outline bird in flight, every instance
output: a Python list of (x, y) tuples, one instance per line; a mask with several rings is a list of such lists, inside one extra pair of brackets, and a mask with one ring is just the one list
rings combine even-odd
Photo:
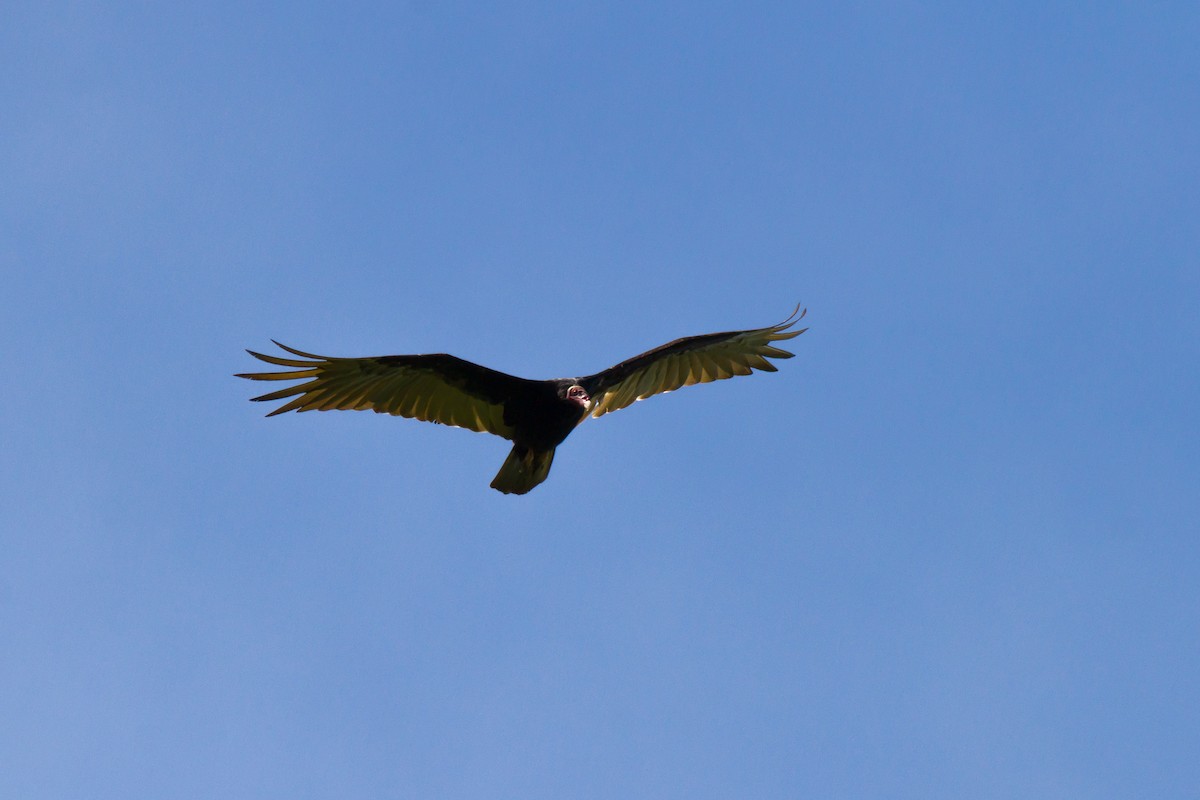
[(773, 342), (790, 339), (807, 331), (790, 329), (807, 313), (798, 309), (776, 326), (680, 338), (587, 377), (533, 380), (516, 377), (446, 354), (401, 355), (355, 358), (327, 357), (308, 353), (274, 342), (297, 359), (246, 351), (257, 359), (288, 370), (237, 374), (242, 378), (263, 381), (305, 381), (253, 398), (255, 402), (291, 399), (266, 415), (271, 416), (290, 411), (368, 410), (490, 433), (512, 441), (514, 446), (490, 485), (502, 493), (526, 494), (547, 478), (557, 446), (588, 416), (596, 417), (627, 407), (634, 402), (685, 386), (751, 374), (755, 370), (778, 371), (768, 359), (792, 358), (794, 354), (773, 346)]

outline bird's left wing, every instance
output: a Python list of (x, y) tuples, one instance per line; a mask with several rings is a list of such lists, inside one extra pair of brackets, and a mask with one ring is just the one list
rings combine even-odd
[(292, 400), (267, 414), (271, 416), (289, 411), (330, 410), (369, 410), (485, 432), (512, 439), (513, 430), (504, 414), (506, 402), (529, 391), (531, 382), (445, 354), (409, 355), (356, 358), (326, 357), (303, 352), (275, 342), (279, 347), (300, 358), (287, 358), (246, 351), (262, 361), (291, 369), (280, 372), (243, 373), (236, 376), (255, 380), (308, 380), (252, 399), (257, 401)]
[(790, 330), (806, 313), (798, 308), (782, 323), (765, 328), (717, 333), (681, 338), (616, 365), (600, 373), (579, 380), (592, 399), (591, 415), (595, 417), (624, 408), (636, 401), (685, 386), (751, 374), (753, 370), (778, 371), (768, 358), (791, 358), (794, 354), (773, 346), (772, 342), (790, 339), (803, 333), (808, 329)]

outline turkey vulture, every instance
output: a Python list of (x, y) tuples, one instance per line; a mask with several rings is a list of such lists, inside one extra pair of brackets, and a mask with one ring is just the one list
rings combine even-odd
[(515, 377), (445, 354), (344, 358), (314, 355), (274, 342), (297, 359), (246, 351), (266, 363), (287, 367), (288, 371), (237, 374), (251, 380), (301, 380), (305, 382), (252, 398), (257, 402), (293, 398), (266, 416), (292, 411), (346, 409), (375, 411), (495, 434), (513, 442), (512, 449), (490, 486), (504, 493), (525, 494), (546, 479), (557, 447), (589, 414), (595, 417), (630, 406), (635, 401), (689, 385), (751, 374), (754, 370), (777, 371), (768, 358), (790, 358), (794, 355), (770, 343), (790, 339), (808, 329), (788, 330), (806, 314), (798, 308), (780, 324), (764, 328), (708, 334), (678, 339), (590, 376), (539, 381)]

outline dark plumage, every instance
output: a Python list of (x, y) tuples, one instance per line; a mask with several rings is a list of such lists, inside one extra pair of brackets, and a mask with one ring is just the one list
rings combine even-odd
[(587, 415), (595, 417), (623, 408), (636, 401), (684, 386), (777, 369), (768, 359), (790, 358), (794, 355), (770, 343), (790, 339), (808, 329), (788, 330), (805, 315), (799, 308), (786, 320), (770, 327), (681, 338), (590, 376), (539, 381), (515, 377), (445, 354), (342, 358), (309, 354), (274, 342), (297, 359), (246, 351), (268, 364), (286, 367), (287, 371), (238, 374), (252, 380), (300, 380), (304, 382), (253, 398), (257, 402), (290, 399), (267, 416), (293, 411), (345, 409), (369, 410), (491, 433), (513, 441), (513, 448), (490, 486), (504, 493), (525, 494), (547, 478), (556, 448)]

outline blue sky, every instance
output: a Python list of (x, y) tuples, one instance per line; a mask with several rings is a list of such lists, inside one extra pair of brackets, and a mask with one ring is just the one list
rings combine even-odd
[[(1200, 445), (1195, 416), (1200, 379), (1200, 14), (1194, 4), (671, 4), (618, 8), (593, 3), (439, 4), (121, 4), (38, 2), (9, 7), (0, 37), (0, 324), (5, 404), (0, 420), (0, 796), (39, 798), (412, 798), (1183, 797), (1200, 786)], [(272, 338), (332, 356), (444, 351), (528, 378), (590, 373), (681, 335), (774, 324), (802, 301), (811, 325), (779, 372), (689, 389), (584, 424), (560, 449), (548, 482), (522, 498), (487, 488), (508, 447), (501, 439), (372, 414), (327, 413), (264, 419), (252, 385), (234, 378)]]

